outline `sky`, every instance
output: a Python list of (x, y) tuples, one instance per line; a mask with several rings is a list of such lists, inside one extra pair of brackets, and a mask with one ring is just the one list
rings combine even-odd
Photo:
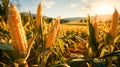
[[(75, 17), (85, 17), (89, 14), (91, 15), (108, 14), (112, 14), (115, 8), (119, 11), (117, 12), (120, 12), (120, 0), (41, 0), (43, 1), (39, 0), (19, 0), (19, 2), (21, 6), (19, 8), (20, 12), (29, 12), (29, 11), (34, 14), (36, 14), (37, 8), (39, 3), (42, 2), (43, 11), (43, 15), (45, 16), (52, 17), (56, 18), (54, 17), (61, 16), (62, 18)], [(12, 1), (14, 0), (10, 0)]]

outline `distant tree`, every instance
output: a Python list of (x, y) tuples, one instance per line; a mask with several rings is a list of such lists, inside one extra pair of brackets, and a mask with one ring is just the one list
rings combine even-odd
[(87, 21), (88, 20), (84, 19), (84, 22), (87, 23)]
[(2, 16), (3, 12), (2, 14), (3, 9), (2, 11), (2, 5), (0, 3), (0, 16)]
[[(10, 0), (0, 0), (0, 14), (5, 22), (6, 23), (7, 23), (6, 20), (7, 22), (9, 8)], [(19, 1), (18, 0), (14, 0), (12, 1), (17, 1), (18, 4)]]
[(1, 9), (2, 17), (6, 23), (8, 16), (8, 11), (9, 7), (8, 9), (9, 5), (8, 7), (10, 1), (8, 0), (0, 0), (1, 5)]
[(80, 22), (83, 22), (83, 19), (81, 19)]
[[(44, 21), (48, 23), (50, 23), (54, 21), (56, 19), (54, 18), (49, 18), (43, 17)], [(61, 18), (60, 23), (66, 23), (70, 21), (63, 19), (62, 19)]]
[(21, 17), (23, 25), (27, 23), (26, 22), (30, 21), (29, 20), (29, 16), (31, 16), (27, 13), (21, 13)]
[(44, 22), (49, 23), (53, 22), (55, 19), (55, 18), (44, 17), (43, 15), (42, 19)]
[(53, 18), (48, 18), (47, 21), (48, 23), (52, 22)]
[(60, 23), (66, 23), (70, 21), (63, 19), (62, 19), (61, 18)]
[(109, 23), (113, 22), (109, 19), (108, 22)]
[(103, 21), (99, 21), (99, 23), (103, 23)]

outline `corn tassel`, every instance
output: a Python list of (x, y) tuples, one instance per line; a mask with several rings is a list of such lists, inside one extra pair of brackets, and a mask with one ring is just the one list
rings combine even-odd
[(54, 45), (53, 44), (53, 43), (57, 34), (59, 27), (60, 22), (60, 18), (58, 16), (55, 22), (53, 27), (48, 35), (47, 39), (46, 40), (45, 48), (49, 48)]
[(21, 18), (19, 12), (16, 8), (14, 4), (11, 4), (11, 5), (9, 9), (8, 21), (10, 33), (12, 40), (12, 44), (15, 49), (19, 51), (23, 51), (26, 52), (28, 47), (27, 44), (26, 38), (25, 35), (24, 29), (22, 25)]
[(119, 14), (118, 16), (118, 12), (115, 8), (115, 10), (112, 16), (112, 25), (109, 31), (109, 32), (114, 38), (117, 34), (117, 30), (118, 24), (118, 20)]
[(40, 3), (37, 10), (36, 19), (36, 27), (39, 28), (40, 27), (40, 23), (42, 20), (42, 4)]

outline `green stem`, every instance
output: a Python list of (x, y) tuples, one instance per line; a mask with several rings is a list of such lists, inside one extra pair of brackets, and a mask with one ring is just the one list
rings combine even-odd
[(14, 63), (14, 66), (17, 67), (29, 67), (27, 62), (25, 61), (21, 63)]
[[(108, 63), (109, 63), (107, 67), (112, 67), (112, 57), (109, 57), (108, 59)], [(113, 52), (112, 51), (111, 45), (109, 45), (109, 51), (108, 49), (109, 53), (109, 54)]]
[(40, 26), (39, 30), (41, 38), (42, 42), (41, 40), (42, 43), (42, 47), (44, 48), (44, 39), (43, 30), (43, 26), (42, 17), (39, 19), (41, 19), (40, 24)]

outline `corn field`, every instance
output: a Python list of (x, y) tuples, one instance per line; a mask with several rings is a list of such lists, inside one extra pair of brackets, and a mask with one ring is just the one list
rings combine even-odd
[(60, 23), (60, 16), (59, 16), (54, 19), (49, 23), (43, 18), (42, 13), (42, 7), (43, 9), (42, 3), (39, 4), (37, 10), (35, 19), (30, 12), (26, 14), (26, 16), (20, 14), (20, 13), (16, 6), (12, 3), (11, 3), (9, 7), (8, 12), (7, 21), (4, 20), (2, 15), (0, 15), (0, 67), (120, 67), (120, 28), (118, 22), (119, 15), (117, 10), (116, 8), (111, 18), (112, 18), (110, 23), (108, 22), (107, 22), (101, 26), (99, 24), (97, 21), (97, 14), (92, 20), (90, 15), (88, 15), (87, 19), (86, 17), (87, 23), (82, 26), (83, 25), (76, 25), (63, 24)]

